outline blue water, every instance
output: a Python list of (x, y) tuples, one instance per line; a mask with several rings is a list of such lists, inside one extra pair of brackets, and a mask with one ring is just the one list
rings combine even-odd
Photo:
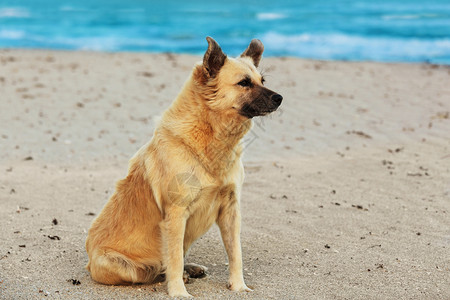
[(39, 48), (108, 51), (132, 51), (165, 52), (200, 54), (204, 52), (206, 45), (205, 37), (209, 35), (214, 37), (228, 54), (237, 55), (247, 46), (251, 38), (260, 38), (266, 46), (265, 56), (289, 56), (333, 60), (362, 60), (412, 62), (424, 62), (450, 64), (450, 0), (378, 0), (341, 1), (325, 0), (305, 0), (301, 1), (283, 0), (234, 1), (130, 0), (0, 0), (0, 48)]

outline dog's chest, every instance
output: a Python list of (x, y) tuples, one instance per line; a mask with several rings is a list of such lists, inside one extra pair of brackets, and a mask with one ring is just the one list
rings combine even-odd
[(185, 236), (185, 240), (193, 242), (207, 231), (216, 221), (222, 208), (229, 206), (229, 204), (235, 201), (239, 201), (240, 192), (244, 177), (244, 170), (241, 160), (235, 160), (232, 166), (220, 176), (210, 178), (209, 174), (200, 172), (195, 174), (199, 180), (201, 188), (196, 198), (190, 204), (187, 208), (189, 215), (186, 226)]
[(210, 187), (203, 189), (201, 194), (197, 200), (194, 206), (191, 207), (190, 211), (190, 215), (187, 221), (186, 230), (186, 237), (189, 239), (195, 240), (206, 232), (216, 221), (219, 215), (220, 208), (226, 206), (229, 201), (236, 201), (233, 199), (236, 187), (233, 185), (226, 185), (228, 186), (214, 187)]
[(217, 216), (219, 208), (227, 204), (227, 201), (231, 201), (230, 198), (230, 194), (233, 194), (236, 188), (235, 184), (229, 184), (222, 186), (213, 186), (203, 187), (198, 197), (194, 202), (192, 206), (191, 212), (191, 216), (201, 218), (205, 218)]

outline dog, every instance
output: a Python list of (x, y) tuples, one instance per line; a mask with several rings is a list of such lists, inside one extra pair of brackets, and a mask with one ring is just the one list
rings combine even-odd
[(218, 224), (229, 261), (229, 277), (228, 288), (233, 291), (251, 291), (244, 282), (240, 238), (241, 215), (240, 210), (241, 189), (244, 178), (244, 170), (241, 158), (243, 147), (241, 141), (252, 125), (252, 118), (268, 114), (276, 110), (281, 104), (283, 96), (263, 86), (264, 80), (257, 68), (265, 48), (260, 40), (253, 39), (246, 50), (237, 58), (227, 57), (214, 39), (207, 37), (208, 47), (201, 62), (197, 63), (181, 91), (170, 107), (164, 113), (154, 132), (152, 139), (138, 151), (130, 161), (127, 177), (117, 183), (115, 191), (91, 226), (85, 243), (89, 259), (87, 267), (93, 280), (103, 284), (116, 285), (154, 282), (163, 276), (167, 283), (168, 294), (172, 297), (192, 297), (186, 290), (183, 279), (184, 271), (193, 277), (205, 275), (206, 267), (194, 264), (184, 264), (184, 257), (193, 242), (205, 233), (214, 223)]

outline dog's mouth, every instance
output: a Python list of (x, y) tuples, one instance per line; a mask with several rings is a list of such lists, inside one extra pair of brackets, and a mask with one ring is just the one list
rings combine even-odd
[(262, 111), (260, 112), (260, 116), (264, 116), (273, 112), (277, 110), (277, 108), (276, 108), (272, 110)]

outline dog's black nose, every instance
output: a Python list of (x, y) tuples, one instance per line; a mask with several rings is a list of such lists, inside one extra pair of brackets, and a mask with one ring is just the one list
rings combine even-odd
[(271, 100), (277, 105), (279, 106), (281, 103), (283, 98), (282, 96), (278, 94), (275, 94), (271, 96)]

